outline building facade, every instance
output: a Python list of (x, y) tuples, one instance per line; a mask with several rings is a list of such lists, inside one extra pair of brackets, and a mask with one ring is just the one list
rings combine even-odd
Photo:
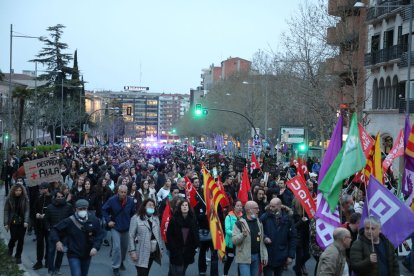
[(171, 132), (175, 125), (184, 115), (190, 108), (190, 95), (186, 94), (164, 94), (164, 93), (159, 96), (159, 132), (162, 134), (166, 134), (169, 132)]
[[(366, 77), (366, 94), (368, 95), (365, 108), (369, 121), (366, 129), (373, 134), (380, 130), (384, 146), (386, 141), (394, 142), (397, 137), (399, 132), (404, 126), (404, 114), (409, 106), (409, 114), (414, 113), (414, 90), (412, 78), (413, 74), (412, 71), (408, 76), (408, 66), (413, 66), (414, 60), (411, 60), (411, 65), (407, 64), (408, 52), (409, 39), (410, 8), (406, 5), (410, 4), (410, 0), (400, 0), (396, 1), (379, 1), (371, 3), (371, 7), (367, 11), (366, 23), (368, 26), (368, 32), (367, 51), (365, 55)], [(406, 91), (409, 83), (411, 83), (411, 91), (409, 96), (408, 107)], [(386, 148), (385, 152), (388, 153)]]

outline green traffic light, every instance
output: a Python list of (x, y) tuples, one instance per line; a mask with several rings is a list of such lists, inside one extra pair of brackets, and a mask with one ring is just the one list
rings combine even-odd
[(196, 104), (195, 109), (195, 115), (197, 116), (201, 116), (202, 114), (202, 105), (200, 104)]
[(303, 143), (299, 145), (299, 151), (303, 152), (307, 150), (307, 148), (305, 144)]
[(176, 133), (176, 129), (174, 127), (172, 130), (173, 135), (174, 134)]
[(202, 115), (202, 111), (197, 109), (195, 112), (196, 115), (198, 116)]

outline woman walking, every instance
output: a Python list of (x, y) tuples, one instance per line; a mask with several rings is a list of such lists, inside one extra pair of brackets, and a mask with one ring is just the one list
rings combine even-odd
[(188, 265), (194, 263), (194, 258), (199, 242), (199, 238), (197, 221), (188, 201), (185, 199), (179, 203), (175, 212), (169, 223), (167, 230), (167, 245), (170, 252), (170, 270), (172, 276), (184, 276)]
[(155, 208), (156, 204), (154, 200), (148, 197), (141, 205), (137, 214), (133, 216), (130, 223), (129, 234), (130, 257), (136, 267), (137, 273), (138, 276), (148, 276), (153, 262), (154, 261), (161, 265), (161, 256), (164, 251), (164, 245), (161, 238), (160, 227), (160, 223), (158, 217), (155, 212)]
[(9, 195), (6, 199), (4, 209), (4, 226), (6, 231), (10, 230), (10, 240), (8, 244), (8, 253), (11, 257), (17, 240), (17, 246), (15, 256), (16, 263), (19, 264), (21, 263), (21, 255), (23, 250), (24, 240), (25, 233), (28, 226), (29, 220), (29, 200), (25, 189), (23, 185), (19, 184), (14, 184), (11, 189)]
[[(241, 201), (237, 200), (233, 208), (228, 214), (225, 219), (225, 234), (226, 254), (226, 258), (224, 266), (224, 276), (227, 276), (230, 268), (235, 256), (235, 252), (234, 247), (232, 241), (232, 234), (234, 226), (243, 213), (243, 206)], [(238, 274), (240, 275), (239, 271)]]

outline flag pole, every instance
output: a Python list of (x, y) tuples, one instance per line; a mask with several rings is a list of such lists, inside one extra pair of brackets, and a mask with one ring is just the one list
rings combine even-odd
[[(365, 194), (367, 206), (367, 213), (369, 219), (370, 217), (370, 207), (369, 202), (367, 189), (367, 185), (365, 185)], [(374, 253), (375, 252), (373, 239), (371, 234), (371, 236), (370, 240), (371, 240), (372, 253)], [(372, 228), (372, 225), (370, 220), (369, 223), (369, 227)], [(370, 177), (373, 177), (371, 174)], [(364, 230), (365, 232), (365, 229)]]
[(196, 193), (199, 197), (199, 199), (203, 202), (205, 206), (207, 206), (206, 203), (201, 196), (197, 190), (198, 189), (195, 189)]

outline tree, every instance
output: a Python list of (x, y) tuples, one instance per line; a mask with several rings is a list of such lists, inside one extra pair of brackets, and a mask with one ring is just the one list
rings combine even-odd
[(17, 99), (18, 103), (18, 145), (21, 146), (22, 132), (23, 125), (25, 101), (30, 97), (31, 93), (32, 92), (24, 87), (18, 86), (13, 90), (12, 95), (13, 98)]

